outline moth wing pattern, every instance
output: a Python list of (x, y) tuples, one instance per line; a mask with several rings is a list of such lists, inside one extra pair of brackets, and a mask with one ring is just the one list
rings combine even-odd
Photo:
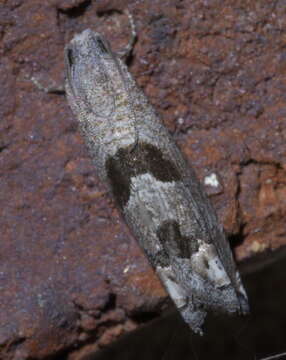
[[(146, 254), (187, 323), (197, 332), (201, 333), (201, 326), (209, 308), (216, 310), (233, 312), (238, 311), (247, 312), (245, 303), (243, 303), (244, 308), (238, 310), (237, 305), (232, 299), (238, 297), (233, 285), (237, 286), (238, 291), (242, 291), (242, 302), (245, 296), (239, 277), (234, 265), (230, 249), (227, 243), (212, 206), (202, 191), (193, 170), (186, 166), (181, 181), (169, 181), (164, 183), (155, 179), (150, 173), (150, 169), (143, 175), (134, 177), (131, 187), (132, 193), (126, 206), (123, 210), (125, 218), (135, 234)], [(171, 158), (172, 163), (177, 163), (181, 164), (184, 160), (180, 157)], [(197, 254), (203, 258), (192, 262), (192, 256), (198, 258)], [(171, 154), (178, 154), (178, 149), (174, 148)], [(211, 270), (205, 271), (206, 265)], [(163, 137), (167, 139), (167, 133)], [(144, 193), (144, 185), (147, 189)], [(141, 191), (141, 197), (137, 195)], [(148, 198), (147, 192), (151, 194)]]
[(66, 89), (68, 102), (77, 117), (99, 175), (103, 181), (108, 183), (112, 193), (126, 221), (185, 320), (195, 332), (202, 333), (201, 328), (208, 310), (221, 311), (228, 313), (246, 313), (248, 309), (247, 297), (235, 266), (230, 248), (214, 210), (196, 177), (193, 169), (188, 165), (172, 138), (143, 93), (136, 84), (124, 63), (113, 53), (108, 44), (100, 35), (88, 29), (74, 38), (66, 48)]

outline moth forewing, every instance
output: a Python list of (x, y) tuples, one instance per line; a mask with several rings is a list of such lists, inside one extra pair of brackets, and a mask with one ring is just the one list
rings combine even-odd
[(68, 102), (79, 122), (98, 173), (102, 180), (108, 183), (112, 193), (125, 219), (185, 320), (195, 332), (203, 333), (201, 329), (208, 309), (231, 313), (235, 312), (244, 313), (248, 312), (248, 302), (228, 244), (214, 210), (199, 183), (192, 168), (190, 168), (168, 132), (122, 62), (111, 50), (106, 41), (100, 35), (88, 29), (74, 38), (66, 47), (66, 90)]

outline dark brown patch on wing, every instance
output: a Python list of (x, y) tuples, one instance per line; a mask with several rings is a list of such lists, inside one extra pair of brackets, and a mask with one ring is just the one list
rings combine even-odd
[(170, 260), (169, 255), (164, 249), (159, 251), (155, 254), (147, 254), (148, 258), (155, 269), (159, 266), (164, 268), (165, 267), (169, 267), (170, 265)]
[(149, 173), (158, 180), (164, 182), (178, 181), (182, 179), (176, 166), (169, 160), (164, 158), (163, 153), (153, 145), (145, 143), (138, 143), (136, 147), (132, 145), (128, 147), (119, 149), (113, 157), (108, 158), (105, 165), (107, 173), (113, 193), (117, 201), (121, 208), (128, 202), (130, 195), (130, 185), (132, 177), (142, 174)]
[(160, 227), (157, 231), (157, 235), (165, 250), (169, 255), (176, 256), (182, 258), (190, 258), (191, 254), (198, 250), (198, 246), (195, 246), (196, 242), (192, 241), (192, 239), (184, 236), (181, 234), (179, 224), (173, 220), (165, 221)]

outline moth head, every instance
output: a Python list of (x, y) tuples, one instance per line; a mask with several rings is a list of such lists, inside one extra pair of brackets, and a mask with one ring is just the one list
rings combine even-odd
[(112, 78), (111, 74), (114, 61), (114, 56), (107, 41), (99, 34), (88, 29), (76, 35), (65, 48), (66, 91), (69, 102), (75, 112), (86, 113), (94, 113), (98, 116), (105, 117), (113, 111), (114, 107), (114, 94), (112, 90)]

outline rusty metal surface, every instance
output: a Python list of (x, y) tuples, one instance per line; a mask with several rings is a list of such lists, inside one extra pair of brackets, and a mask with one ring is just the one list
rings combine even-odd
[(9, 359), (43, 358), (92, 341), (98, 346), (103, 346), (144, 321), (144, 314), (157, 312), (166, 298), (165, 293), (107, 194), (104, 184), (99, 183), (74, 120), (67, 106), (64, 96), (44, 93), (37, 88), (29, 78), (36, 77), (44, 86), (63, 83), (63, 46), (73, 35), (89, 27), (106, 35), (115, 49), (120, 49), (127, 43), (129, 35), (128, 18), (121, 12), (128, 7), (134, 17), (138, 38), (128, 67), (174, 135), (203, 182), (233, 243), (240, 242), (235, 251), (238, 259), (243, 260), (263, 251), (282, 247), (286, 241), (286, 160), (285, 153), (286, 131), (286, 104), (285, 1), (251, 1), (125, 1), (7, 0), (0, 3), (1, 55), (0, 70), (1, 83), (0, 92), (0, 220), (1, 242), (0, 267), (0, 358)]

